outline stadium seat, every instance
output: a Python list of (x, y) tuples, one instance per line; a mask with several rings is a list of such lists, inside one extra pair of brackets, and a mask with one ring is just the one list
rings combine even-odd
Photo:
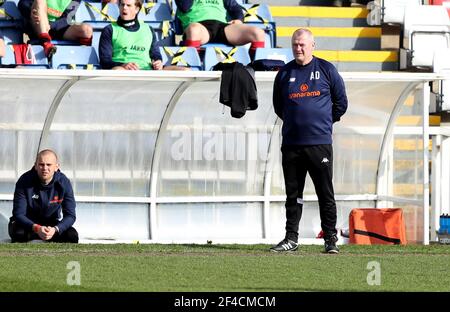
[[(93, 30), (93, 37), (92, 44), (98, 56), (98, 48), (100, 35), (103, 28), (108, 25), (112, 22), (116, 21), (119, 16), (119, 9), (117, 4), (110, 3), (103, 5), (99, 2), (86, 1), (82, 1), (75, 15), (75, 21), (78, 23), (87, 23), (92, 26)], [(54, 44), (63, 45), (68, 45), (60, 42)]]
[(175, 34), (173, 24), (173, 20), (171, 10), (167, 3), (144, 3), (144, 4), (138, 16), (139, 20), (141, 20), (150, 25), (154, 30), (158, 40), (162, 46), (173, 46), (175, 43)]
[(380, 25), (388, 23), (402, 24), (404, 20), (404, 13), (407, 6), (417, 6), (421, 5), (422, 1), (420, 0), (376, 0), (368, 3), (368, 7), (369, 13), (367, 16), (367, 23), (372, 26)]
[(15, 26), (20, 25), (23, 19), (20, 13), (15, 2), (13, 1), (5, 1), (4, 3), (0, 2), (0, 25), (3, 26)]
[(99, 60), (97, 54), (93, 46), (57, 46), (57, 52), (53, 55), (51, 63), (53, 69), (100, 69)]
[(444, 6), (422, 5), (424, 6), (417, 6), (407, 7), (405, 11), (403, 44), (400, 50), (400, 69), (404, 69), (414, 67), (432, 67), (433, 61), (433, 53), (437, 50), (450, 48), (450, 19)]
[(5, 43), (23, 43), (23, 32), (22, 28), (23, 20), (21, 15), (14, 1), (6, 1), (0, 4), (0, 37), (4, 39)]
[(220, 46), (207, 46), (205, 50), (204, 61), (204, 70), (208, 71), (212, 70), (213, 66), (220, 62), (229, 63), (236, 62), (236, 61), (246, 65), (251, 62), (249, 54), (248, 49), (242, 46), (235, 47), (225, 46), (226, 47)]
[(265, 47), (276, 47), (276, 27), (268, 5), (264, 4), (242, 4), (241, 6), (243, 10), (244, 18), (244, 23), (252, 25), (263, 29), (266, 34)]
[(23, 67), (32, 68), (42, 68), (46, 69), (49, 68), (47, 57), (46, 57), (42, 46), (38, 45), (33, 45), (31, 46), (34, 56), (35, 60), (35, 64), (16, 64), (15, 56), (13, 47), (12, 45), (8, 45), (7, 44), (5, 53), (6, 52), (5, 56), (1, 59), (1, 64), (4, 65), (19, 65)]
[(90, 24), (94, 28), (101, 29), (110, 23), (116, 21), (119, 16), (119, 9), (117, 4), (113, 4), (107, 3), (105, 4), (88, 1), (82, 1), (75, 15), (75, 21), (79, 23), (85, 22)]
[(192, 47), (167, 46), (166, 46), (160, 48), (160, 52), (162, 56), (162, 61), (165, 66), (170, 65), (189, 67), (194, 70), (201, 70), (202, 66), (200, 58), (196, 49)]
[(16, 27), (4, 27), (0, 26), (0, 38), (3, 38), (6, 44), (11, 43), (23, 43), (23, 32), (20, 28)]
[(2, 65), (15, 65), (16, 63), (14, 53), (12, 48), (10, 45), (6, 45), (5, 54), (0, 60)]
[(281, 60), (285, 62), (286, 63), (294, 59), (293, 54), (291, 49), (287, 48), (257, 48), (255, 54), (255, 60), (262, 59)]

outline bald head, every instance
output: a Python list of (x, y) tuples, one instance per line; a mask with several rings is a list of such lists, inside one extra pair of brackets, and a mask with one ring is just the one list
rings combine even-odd
[(295, 30), (292, 36), (292, 39), (297, 38), (295, 37), (305, 36), (311, 40), (312, 41), (314, 41), (314, 37), (312, 33), (309, 29), (304, 28), (300, 28), (296, 30)]
[(59, 168), (58, 158), (55, 152), (49, 149), (41, 150), (37, 155), (35, 163), (35, 169), (42, 183), (46, 185), (52, 181), (54, 174)]
[(299, 65), (305, 65), (311, 62), (313, 58), (313, 52), (315, 47), (314, 36), (310, 30), (304, 28), (300, 28), (295, 31), (292, 36), (292, 49), (295, 60)]
[(57, 155), (53, 150), (49, 149), (45, 149), (41, 151), (37, 154), (36, 159), (36, 163), (38, 159), (42, 156), (47, 155), (52, 155), (55, 159), (57, 163), (58, 161), (58, 157)]

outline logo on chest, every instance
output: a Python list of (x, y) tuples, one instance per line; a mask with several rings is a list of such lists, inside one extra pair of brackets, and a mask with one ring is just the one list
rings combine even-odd
[(313, 97), (320, 96), (321, 92), (317, 90), (313, 90), (309, 91), (309, 86), (306, 84), (301, 84), (299, 87), (299, 91), (301, 92), (295, 92), (291, 93), (288, 95), (289, 99), (293, 99), (307, 97)]
[(136, 51), (140, 52), (145, 51), (145, 47), (143, 46), (132, 45), (130, 48), (130, 50), (135, 51)]
[(50, 204), (57, 204), (62, 203), (63, 199), (62, 197), (60, 200), (58, 196), (54, 196), (52, 200), (49, 201)]

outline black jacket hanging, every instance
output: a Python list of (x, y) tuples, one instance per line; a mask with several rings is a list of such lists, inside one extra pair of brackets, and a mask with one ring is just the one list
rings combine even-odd
[(214, 66), (213, 70), (222, 71), (219, 102), (231, 108), (231, 116), (235, 118), (240, 118), (245, 115), (247, 110), (256, 110), (258, 106), (257, 99), (257, 92), (253, 69), (238, 62), (231, 63), (219, 63)]

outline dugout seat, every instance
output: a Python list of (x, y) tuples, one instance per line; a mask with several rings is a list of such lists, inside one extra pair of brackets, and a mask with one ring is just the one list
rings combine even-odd
[(244, 23), (247, 24), (258, 27), (264, 30), (266, 35), (265, 43), (265, 47), (276, 47), (276, 26), (272, 16), (268, 5), (264, 4), (242, 4), (241, 7), (243, 11), (244, 17)]
[(23, 43), (23, 19), (14, 1), (6, 1), (4, 2), (0, 2), (0, 37), (3, 38), (6, 44), (11, 43)]
[(104, 4), (98, 2), (86, 1), (82, 1), (75, 15), (75, 21), (79, 23), (88, 23), (95, 29), (101, 29), (107, 25), (111, 22), (117, 21), (119, 14), (119, 8), (117, 4), (108, 3)]
[(57, 46), (57, 52), (52, 56), (51, 67), (54, 69), (100, 69), (99, 60), (97, 54), (93, 46)]
[(202, 66), (200, 58), (197, 50), (193, 47), (166, 46), (162, 47), (159, 47), (162, 57), (162, 61), (165, 66), (170, 65), (188, 67), (194, 70), (202, 70)]
[(280, 60), (285, 62), (286, 63), (294, 59), (293, 54), (291, 49), (287, 48), (257, 48), (255, 54), (255, 60), (263, 59)]
[(39, 69), (39, 68), (44, 69), (48, 69), (49, 67), (48, 60), (45, 54), (42, 46), (38, 45), (31, 45), (32, 52), (34, 56), (35, 62), (34, 64), (17, 64), (16, 62), (13, 45), (8, 43), (5, 50), (5, 56), (1, 60), (1, 65), (19, 65), (22, 67), (32, 68)]
[(167, 3), (158, 3), (146, 2), (143, 6), (140, 12), (139, 11), (138, 19), (143, 21), (152, 27), (154, 31), (161, 46), (173, 46), (175, 43), (175, 33), (173, 23), (173, 19), (170, 7)]
[(207, 46), (205, 50), (204, 61), (204, 70), (208, 71), (212, 70), (213, 66), (220, 62), (229, 63), (236, 62), (236, 61), (246, 65), (251, 62), (251, 60), (247, 48), (242, 46), (233, 47), (231, 46)]

